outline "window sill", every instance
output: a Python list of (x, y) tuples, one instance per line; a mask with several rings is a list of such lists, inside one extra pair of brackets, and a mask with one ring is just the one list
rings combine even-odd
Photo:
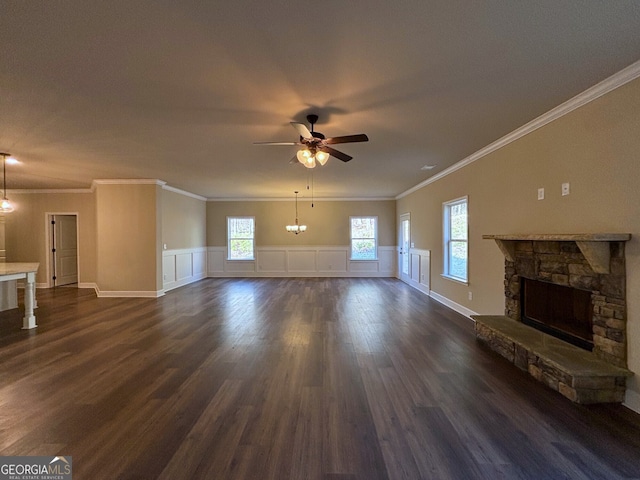
[(459, 278), (444, 274), (441, 274), (441, 277), (448, 280), (459, 284), (468, 286), (469, 284), (468, 280), (461, 279)]
[(358, 259), (350, 258), (349, 261), (356, 262), (370, 262), (379, 261), (379, 259), (378, 258), (368, 259)]
[(250, 262), (255, 261), (255, 258), (237, 259), (231, 258), (227, 258), (227, 261), (238, 262)]

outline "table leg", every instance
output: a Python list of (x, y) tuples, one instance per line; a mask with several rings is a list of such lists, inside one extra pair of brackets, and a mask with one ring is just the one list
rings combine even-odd
[(35, 297), (34, 293), (35, 289), (35, 272), (29, 272), (26, 277), (25, 292), (24, 291), (25, 314), (23, 321), (23, 329), (32, 329), (37, 327), (36, 320), (34, 313), (34, 301)]

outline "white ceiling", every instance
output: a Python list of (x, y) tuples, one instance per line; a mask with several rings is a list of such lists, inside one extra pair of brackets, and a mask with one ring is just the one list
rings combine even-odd
[[(304, 121), (308, 112), (320, 115), (316, 129), (328, 136), (367, 133), (371, 142), (336, 146), (355, 158), (347, 164), (332, 158), (326, 166), (313, 171), (316, 198), (378, 197), (392, 198), (640, 59), (640, 1), (563, 0), (493, 1), (418, 0), (322, 1), (113, 1), (0, 1), (0, 151), (9, 151), (23, 163), (8, 167), (8, 189), (89, 188), (93, 179), (128, 178), (158, 178), (173, 187), (209, 198), (287, 198), (307, 184), (309, 169), (289, 164), (296, 147), (252, 145), (258, 141), (297, 141), (297, 135), (289, 121)], [(428, 172), (420, 169), (426, 164), (438, 166)]]

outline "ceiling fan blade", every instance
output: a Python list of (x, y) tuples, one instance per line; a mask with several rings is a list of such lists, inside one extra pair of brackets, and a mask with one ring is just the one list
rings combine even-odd
[(288, 146), (301, 145), (301, 143), (297, 142), (253, 142), (254, 145), (283, 145)]
[(300, 163), (300, 162), (297, 157), (297, 155), (294, 155), (292, 159), (289, 162), (289, 164), (293, 164)]
[(305, 139), (309, 138), (313, 138), (313, 137), (307, 126), (302, 123), (296, 122), (290, 122), (292, 126), (296, 129), (301, 137)]
[(327, 146), (322, 147), (317, 150), (323, 151), (336, 158), (344, 162), (347, 162), (354, 158), (344, 153)]
[(358, 135), (353, 135), (334, 137), (325, 139), (324, 143), (329, 144), (351, 143), (358, 142), (366, 142), (369, 140), (367, 134), (356, 134)]

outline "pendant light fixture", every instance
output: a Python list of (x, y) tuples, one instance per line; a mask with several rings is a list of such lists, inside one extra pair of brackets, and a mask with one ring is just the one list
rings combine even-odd
[(3, 197), (0, 203), (0, 213), (8, 213), (13, 212), (14, 208), (11, 203), (6, 196), (6, 159), (11, 155), (7, 153), (0, 152), (0, 154), (3, 158)]
[(287, 232), (293, 233), (296, 234), (303, 233), (306, 231), (307, 227), (306, 225), (299, 225), (298, 218), (297, 200), (299, 191), (295, 191), (295, 224), (293, 225), (287, 225), (286, 228)]

